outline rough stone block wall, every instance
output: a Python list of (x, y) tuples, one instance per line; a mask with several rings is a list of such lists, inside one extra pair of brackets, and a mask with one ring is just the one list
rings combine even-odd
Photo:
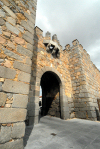
[(61, 117), (61, 113), (60, 109), (61, 111), (60, 106), (60, 101), (59, 92), (58, 92), (55, 97), (51, 97), (49, 94), (50, 97), (47, 97), (47, 100), (50, 102), (47, 104), (51, 105), (48, 111), (48, 115), (56, 117), (60, 117), (59, 118)]
[[(99, 70), (95, 67), (91, 61), (89, 56), (85, 50), (82, 49), (84, 48), (80, 45), (78, 40), (75, 40), (71, 43), (73, 43), (73, 45), (71, 48), (70, 45), (68, 45), (66, 46), (66, 50), (69, 54), (69, 68), (71, 75), (72, 84), (74, 100), (74, 105), (73, 114), (78, 118), (82, 118), (87, 119), (96, 120), (99, 115), (98, 107), (97, 102), (97, 98), (100, 98), (100, 74)], [(98, 112), (98, 116), (97, 114)]]
[[(52, 40), (51, 37), (43, 37), (43, 32), (40, 28), (36, 27), (35, 30), (35, 35), (34, 52), (33, 50), (34, 55), (32, 63), (32, 73), (33, 71), (31, 78), (30, 86), (29, 103), (28, 112), (28, 116), (30, 120), (30, 125), (34, 123), (35, 122), (37, 123), (38, 121), (38, 113), (36, 112), (40, 108), (35, 105), (39, 102), (39, 95), (40, 85), (40, 81), (41, 81), (39, 77), (42, 75), (40, 73), (38, 77), (37, 75), (40, 71), (41, 70), (45, 67), (45, 69), (44, 74), (46, 71), (46, 67), (53, 68), (56, 70), (55, 73), (56, 73), (57, 70), (61, 75), (65, 85), (63, 92), (63, 94), (65, 98), (63, 112), (65, 111), (65, 113), (70, 114), (71, 114), (71, 111), (74, 106), (73, 103), (73, 99), (72, 90), (71, 79), (69, 70), (68, 66), (69, 68), (68, 53), (67, 55), (66, 51), (63, 51), (61, 46), (59, 44), (60, 47), (60, 58), (54, 58), (51, 54), (46, 51), (46, 47), (43, 43), (43, 40), (46, 39)], [(69, 105), (70, 110), (69, 110), (68, 109), (68, 103)], [(32, 121), (31, 121), (33, 118), (34, 116), (34, 122)], [(54, 41), (59, 43), (58, 41)], [(35, 85), (35, 81), (37, 82)], [(34, 110), (33, 108), (34, 106)], [(70, 111), (70, 113), (68, 112)]]
[(36, 12), (36, 5), (37, 1), (35, 0), (4, 0), (0, 0), (0, 149), (22, 149), (23, 147), (23, 137), (25, 133), (25, 122), (27, 111), (28, 96), (29, 92), (29, 88), (31, 73), (31, 68), (33, 52), (34, 36), (34, 31)]
[[(0, 0), (0, 149), (23, 149), (23, 137), (25, 133), (25, 126), (26, 114), (30, 124), (38, 123), (39, 111), (39, 101), (40, 83), (42, 75), (47, 71), (51, 71), (55, 73), (61, 81), (60, 88), (60, 100), (63, 99), (60, 103), (62, 107), (61, 111), (63, 119), (71, 118), (75, 117), (80, 118), (96, 120), (99, 115), (98, 107), (97, 102), (97, 98), (100, 98), (100, 73), (98, 69), (94, 66), (89, 57), (89, 56), (79, 43), (77, 39), (73, 41), (73, 46), (67, 45), (65, 50), (63, 50), (58, 40), (56, 35), (53, 35), (52, 40), (49, 32), (47, 32), (45, 37), (43, 37), (43, 31), (37, 27), (36, 27), (34, 31), (35, 24), (36, 10), (37, 0)], [(60, 54), (59, 58), (55, 57), (47, 51), (46, 46), (43, 42), (44, 38), (46, 40), (48, 39), (54, 41), (60, 48), (58, 55)]]
[(91, 111), (95, 110), (94, 111), (96, 112), (96, 116), (99, 120), (99, 108), (97, 103), (97, 99), (99, 99), (100, 97), (100, 72), (97, 68), (93, 63), (90, 58), (89, 54), (84, 50), (83, 49), (81, 54), (82, 56), (82, 61), (85, 73), (86, 79), (86, 84), (88, 92), (87, 98), (88, 98), (90, 106), (91, 106)]

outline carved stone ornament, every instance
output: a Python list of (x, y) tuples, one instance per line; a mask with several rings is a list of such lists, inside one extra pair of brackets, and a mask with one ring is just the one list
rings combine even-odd
[(51, 40), (44, 40), (43, 42), (46, 47), (46, 51), (50, 53), (55, 57), (59, 58), (60, 54), (60, 48), (57, 43)]

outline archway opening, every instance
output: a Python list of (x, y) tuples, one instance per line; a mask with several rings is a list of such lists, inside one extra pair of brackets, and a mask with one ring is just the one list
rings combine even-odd
[(50, 115), (50, 116), (59, 117), (60, 119), (61, 115), (60, 99), (60, 82), (58, 76), (54, 73), (50, 71), (45, 72), (43, 75), (42, 75), (40, 84), (42, 89), (42, 105), (41, 112), (41, 116)]

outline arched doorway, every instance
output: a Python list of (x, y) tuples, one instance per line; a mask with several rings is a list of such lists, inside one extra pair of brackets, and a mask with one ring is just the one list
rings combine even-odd
[[(60, 117), (63, 119), (68, 119), (69, 117), (69, 110), (67, 96), (65, 94), (65, 84), (63, 79), (62, 78), (62, 77), (58, 71), (52, 67), (49, 67), (45, 66), (36, 74), (35, 85), (33, 86), (35, 89), (33, 93), (32, 91), (33, 95), (30, 99), (30, 101), (28, 105), (28, 113), (29, 125), (37, 124), (39, 121), (40, 116), (39, 113), (39, 104), (40, 98), (39, 100), (40, 90), (40, 86), (42, 86), (43, 101), (42, 106), (43, 110), (42, 111), (42, 115), (45, 115), (49, 113), (50, 115)], [(57, 112), (53, 112), (56, 114), (51, 113), (51, 111), (53, 111), (54, 106), (54, 104), (56, 108), (55, 108)], [(52, 103), (53, 101), (56, 102), (56, 105), (54, 102), (52, 108)], [(58, 107), (59, 110), (57, 110), (57, 107)], [(56, 106), (57, 103), (58, 106)]]
[[(56, 69), (52, 67), (45, 66), (37, 73), (36, 78), (36, 84), (38, 87), (39, 89), (41, 85), (44, 86), (42, 85), (43, 83), (44, 82), (40, 80), (45, 79), (45, 76), (47, 79), (49, 74), (51, 79), (53, 76), (53, 80), (55, 80), (57, 86), (58, 83), (59, 89), (59, 93), (57, 95), (59, 94), (59, 101), (60, 107), (59, 105), (60, 109), (60, 116), (62, 119), (66, 119), (69, 118), (69, 110), (67, 98), (65, 94), (65, 84), (64, 80), (63, 80), (61, 75)], [(36, 90), (35, 93), (35, 98), (36, 102), (38, 97), (39, 100), (39, 94)], [(43, 111), (45, 111), (44, 114), (42, 109), (42, 114), (45, 115), (46, 115), (46, 110)], [(44, 106), (42, 102), (42, 104), (44, 109), (45, 109), (45, 103)], [(45, 97), (45, 93), (43, 93), (44, 98), (43, 96), (44, 99)], [(42, 92), (45, 91), (44, 88)], [(43, 98), (43, 102), (45, 101)], [(40, 93), (40, 90), (39, 91)], [(39, 101), (38, 102), (39, 104)], [(35, 109), (36, 111), (36, 108)]]
[(42, 103), (41, 114), (40, 112), (41, 116), (43, 116), (48, 115), (61, 118), (61, 111), (60, 96), (60, 81), (59, 77), (53, 72), (51, 71), (47, 71), (42, 75), (40, 83), (42, 90)]

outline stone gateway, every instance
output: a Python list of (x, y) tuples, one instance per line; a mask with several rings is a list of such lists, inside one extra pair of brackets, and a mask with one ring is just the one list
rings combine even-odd
[[(23, 149), (23, 138), (25, 134), (25, 121), (29, 125), (33, 125), (38, 123), (40, 115), (41, 113), (41, 116), (48, 115), (65, 119), (77, 118), (95, 120), (99, 120), (99, 107), (97, 102), (100, 98), (100, 72), (92, 62), (88, 53), (84, 50), (82, 46), (76, 38), (72, 43), (71, 47), (68, 43), (63, 50), (59, 42), (56, 34), (51, 37), (51, 33), (47, 32), (43, 38), (43, 31), (39, 27), (35, 27), (36, 9), (37, 4), (37, 0), (0, 0), (0, 149)], [(40, 85), (42, 89), (42, 105), (41, 112), (39, 111), (39, 107)]]

